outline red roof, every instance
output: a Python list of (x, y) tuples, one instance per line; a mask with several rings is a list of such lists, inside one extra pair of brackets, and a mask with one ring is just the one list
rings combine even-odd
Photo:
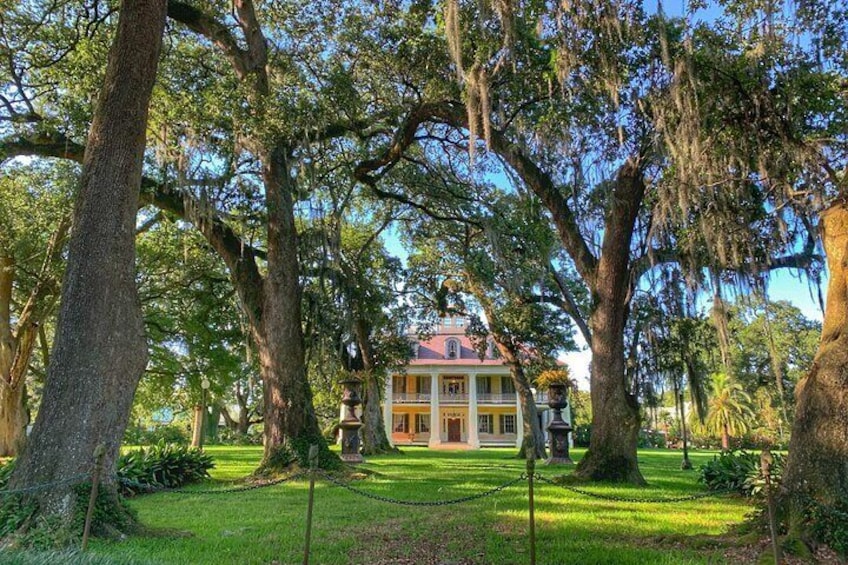
[[(480, 365), (499, 366), (503, 365), (502, 360), (488, 357), (481, 362), (477, 352), (473, 349), (469, 338), (465, 336), (463, 328), (455, 328), (435, 335), (428, 341), (418, 341), (418, 357), (410, 360), (409, 365)], [(446, 359), (446, 342), (450, 339), (459, 340), (459, 354), (457, 358)]]

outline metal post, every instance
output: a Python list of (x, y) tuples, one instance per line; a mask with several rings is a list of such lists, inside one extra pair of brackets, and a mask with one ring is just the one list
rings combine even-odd
[(529, 515), (530, 560), (530, 565), (536, 565), (536, 546), (535, 523), (534, 490), (535, 458), (535, 447), (532, 442), (527, 442), (525, 447), (526, 461), (526, 471), (528, 479)]
[(206, 410), (207, 392), (211, 383), (205, 376), (201, 382), (201, 403), (200, 418), (198, 423), (199, 429), (199, 436), (198, 447), (199, 451), (203, 452), (203, 447), (206, 424), (206, 416), (207, 418)]
[(105, 444), (101, 444), (96, 447), (94, 452), (95, 464), (92, 474), (92, 484), (89, 503), (86, 516), (82, 540), (82, 551), (86, 551), (87, 549), (91, 525), (98, 495), (100, 475), (101, 476), (103, 460), (106, 452)]
[(307, 514), (306, 525), (303, 565), (308, 565), (309, 561), (311, 538), (312, 523), (314, 496), (315, 472), (317, 467), (317, 463), (319, 448), (317, 445), (311, 445), (308, 456), (309, 460), (310, 473)]
[(761, 452), (760, 464), (761, 462), (761, 472), (765, 481), (767, 500), (768, 516), (772, 546), (775, 561), (775, 565), (780, 565), (781, 557), (780, 549), (777, 537), (777, 526), (775, 516), (774, 500), (773, 496), (770, 473), (771, 466), (773, 462), (773, 457), (768, 447)]

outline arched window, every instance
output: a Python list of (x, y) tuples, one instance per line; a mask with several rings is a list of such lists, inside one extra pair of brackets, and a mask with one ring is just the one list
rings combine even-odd
[(445, 359), (458, 359), (460, 356), (460, 344), (459, 340), (453, 339), (448, 339), (446, 342)]

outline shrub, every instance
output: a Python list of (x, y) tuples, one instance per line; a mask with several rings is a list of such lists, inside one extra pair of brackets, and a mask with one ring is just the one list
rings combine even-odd
[(844, 558), (848, 555), (848, 501), (839, 500), (829, 504), (823, 504), (812, 501), (807, 510), (807, 518), (813, 535), (816, 539), (826, 544)]
[(638, 448), (666, 448), (666, 435), (661, 431), (650, 429), (640, 429), (638, 436)]
[(261, 430), (253, 426), (245, 435), (229, 428), (222, 429), (219, 433), (218, 439), (219, 443), (226, 445), (262, 445), (263, 441), (263, 434)]
[[(182, 445), (170, 444), (161, 441), (156, 445), (126, 453), (118, 459), (118, 480), (129, 480), (152, 487), (176, 488), (187, 484), (201, 481), (209, 477), (208, 470), (215, 467), (211, 457), (197, 449)], [(140, 488), (126, 485), (122, 482), (122, 492), (126, 495), (134, 495)]]
[[(743, 450), (738, 452), (734, 451), (723, 452), (712, 460), (699, 468), (699, 482), (703, 483), (711, 490), (735, 490), (746, 496), (755, 496), (761, 494), (765, 485), (765, 480), (761, 475), (759, 454), (748, 452)], [(772, 485), (779, 484), (784, 464), (784, 456), (773, 452), (773, 462), (770, 473)]]
[(10, 478), (13, 471), (14, 471), (16, 459), (10, 459), (4, 464), (0, 467), (0, 489), (6, 489)]
[(155, 445), (161, 442), (177, 444), (188, 444), (189, 440), (187, 433), (182, 426), (171, 424), (167, 424), (150, 429), (140, 426), (129, 426), (126, 431), (124, 437), (124, 443), (134, 445)]
[(590, 439), (591, 431), (591, 425), (579, 425), (574, 428), (572, 434), (573, 440), (575, 447), (588, 447)]

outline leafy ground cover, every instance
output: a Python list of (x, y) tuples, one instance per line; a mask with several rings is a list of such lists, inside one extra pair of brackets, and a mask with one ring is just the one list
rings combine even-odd
[[(431, 507), (404, 507), (362, 497), (320, 480), (316, 486), (311, 563), (330, 564), (523, 564), (528, 562), (526, 481), (491, 496), (463, 504)], [(741, 497), (725, 496), (664, 504), (602, 501), (569, 492), (555, 485), (541, 484), (536, 489), (537, 562), (541, 564), (667, 564), (732, 562), (733, 540), (722, 535), (730, 524), (741, 522), (751, 506)], [(130, 501), (144, 524), (154, 529), (151, 534), (118, 541), (94, 540), (90, 554), (91, 563), (162, 564), (290, 564), (302, 562), (308, 482), (300, 481), (234, 494), (185, 494), (163, 493), (141, 496)], [(478, 493), (518, 477), (524, 470), (524, 461), (514, 458), (515, 450), (499, 450), (434, 452), (424, 449), (405, 449), (403, 454), (370, 458), (363, 466), (364, 478), (354, 481), (359, 489), (380, 496), (423, 501), (452, 499)], [(651, 487), (644, 489), (608, 485), (584, 487), (595, 492), (625, 497), (678, 497), (703, 491), (693, 471), (680, 471), (680, 452), (660, 450), (639, 451), (640, 465)], [(196, 487), (227, 486), (253, 471), (261, 456), (261, 447), (208, 447), (216, 462), (212, 482)], [(549, 477), (564, 474), (562, 468), (539, 467), (538, 472)], [(693, 453), (695, 467), (712, 459), (713, 453)], [(18, 557), (18, 563), (37, 563)]]

